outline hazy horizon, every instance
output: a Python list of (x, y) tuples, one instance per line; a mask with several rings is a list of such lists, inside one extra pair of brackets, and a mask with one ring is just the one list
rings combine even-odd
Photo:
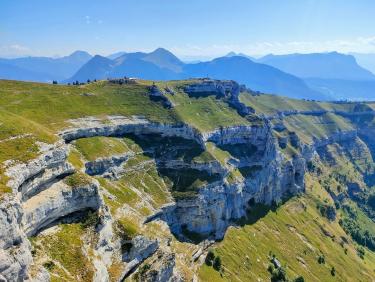
[(252, 56), (259, 56), (268, 54), (313, 53), (336, 51), (342, 53), (375, 53), (375, 32), (371, 29), (375, 22), (372, 12), (375, 8), (375, 2), (367, 0), (351, 2), (315, 0), (287, 1), (268, 0), (264, 1), (248, 1), (240, 0), (235, 2), (222, 0), (193, 1), (185, 2), (166, 0), (146, 1), (120, 0), (102, 1), (45, 1), (41, 0), (29, 1), (24, 0), (16, 1), (4, 0), (0, 5), (0, 57), (47, 56), (47, 57), (64, 56), (78, 50), (83, 50), (93, 54), (107, 55), (120, 51), (132, 52), (137, 51), (149, 52), (159, 47), (167, 49), (183, 60), (209, 59), (227, 54), (232, 51)]

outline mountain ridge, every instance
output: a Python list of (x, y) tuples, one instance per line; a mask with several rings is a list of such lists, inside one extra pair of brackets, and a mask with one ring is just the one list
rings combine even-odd
[[(255, 62), (245, 57), (240, 56), (220, 57), (208, 62), (202, 62), (191, 64), (185, 64), (170, 52), (161, 48), (159, 48), (149, 54), (140, 52), (132, 53), (127, 53), (113, 60), (113, 63), (108, 62), (106, 71), (105, 73), (92, 71), (89, 78), (86, 73), (80, 70), (71, 78), (67, 81), (72, 82), (77, 80), (82, 81), (112, 77), (122, 77), (124, 76), (158, 80), (183, 79), (193, 77), (198, 78), (207, 76), (219, 79), (232, 79), (236, 80), (250, 88), (258, 91), (308, 99), (328, 99), (329, 97), (316, 91), (310, 89), (303, 80), (290, 74), (285, 73), (271, 66)], [(81, 69), (87, 69), (84, 65)], [(95, 61), (94, 57), (91, 61)], [(90, 64), (96, 65), (92, 62)]]

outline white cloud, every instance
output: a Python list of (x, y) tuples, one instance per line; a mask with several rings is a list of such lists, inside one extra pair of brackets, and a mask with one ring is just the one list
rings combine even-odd
[(27, 55), (31, 53), (31, 49), (27, 47), (20, 44), (18, 44), (14, 43), (16, 44), (4, 45), (0, 45), (0, 56), (5, 57), (12, 57), (23, 56)]
[(90, 16), (85, 16), (86, 24), (90, 24), (91, 23), (91, 19)]
[(232, 44), (204, 46), (189, 45), (183, 46), (175, 46), (170, 49), (181, 57), (213, 57), (223, 55), (232, 51), (239, 52), (251, 55), (262, 55), (271, 53), (276, 54), (299, 53), (327, 52), (332, 51), (337, 51), (343, 53), (355, 52), (364, 53), (375, 53), (375, 36), (369, 37), (360, 37), (352, 39), (342, 39), (322, 41), (297, 41), (281, 42), (277, 41), (261, 42), (254, 42), (241, 45), (239, 44)]

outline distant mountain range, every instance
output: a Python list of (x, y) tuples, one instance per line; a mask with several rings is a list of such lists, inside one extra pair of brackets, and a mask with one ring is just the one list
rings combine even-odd
[(295, 98), (318, 99), (327, 99), (327, 96), (309, 88), (303, 80), (299, 78), (268, 65), (256, 63), (246, 57), (236, 56), (229, 57), (223, 57), (215, 59), (209, 62), (205, 62), (194, 64), (187, 64), (184, 68), (184, 77), (208, 77), (220, 79), (233, 79), (243, 84), (252, 89), (266, 93), (272, 93), (284, 95)]
[(355, 57), (357, 62), (362, 66), (367, 69), (371, 71), (373, 73), (375, 73), (375, 54), (371, 54), (355, 53), (351, 53), (351, 55)]
[(358, 64), (355, 57), (351, 55), (346, 55), (334, 52), (328, 53), (299, 54), (281, 55), (268, 55), (257, 60), (259, 62), (271, 65), (279, 69), (297, 76), (305, 80), (308, 86), (312, 89), (328, 96), (335, 100), (339, 99), (362, 100), (375, 100), (375, 75), (371, 72)]
[(34, 81), (47, 82), (54, 80), (61, 81), (70, 77), (92, 58), (92, 56), (86, 52), (82, 51), (76, 51), (70, 55), (60, 58), (38, 57), (27, 57), (12, 59), (0, 59), (0, 78)]
[(258, 62), (270, 65), (283, 71), (302, 78), (340, 79), (349, 80), (375, 80), (375, 75), (357, 64), (356, 59), (350, 55), (346, 55), (335, 52), (331, 52), (329, 53), (296, 54), (282, 55), (268, 55), (257, 60)]
[(321, 100), (348, 99), (366, 99), (375, 100), (375, 75), (358, 64), (354, 56), (341, 54), (336, 52), (326, 53), (278, 55), (268, 55), (258, 59), (253, 58), (241, 53), (230, 52), (225, 56), (207, 62), (191, 63), (184, 63), (172, 53), (165, 49), (159, 48), (150, 53), (140, 52), (129, 53), (125, 52), (118, 52), (105, 57), (98, 55), (94, 56), (82, 51), (77, 51), (68, 56), (60, 58), (32, 57), (13, 59), (0, 59), (0, 78), (48, 82), (54, 80), (66, 83), (75, 81), (84, 82), (88, 80), (127, 76), (153, 80), (162, 80), (181, 79), (199, 77), (208, 77), (220, 79), (233, 79), (256, 91), (277, 94), (297, 98)]
[(220, 79), (232, 79), (244, 84), (249, 88), (263, 92), (269, 93), (282, 94), (290, 97), (301, 98), (327, 99), (327, 96), (309, 88), (303, 80), (299, 78), (279, 70), (271, 66), (257, 63), (245, 57), (235, 54), (215, 59), (208, 62), (202, 62), (194, 64), (185, 64), (170, 52), (161, 48), (159, 48), (150, 53), (126, 53), (113, 60), (100, 56), (95, 56), (88, 62), (71, 78), (67, 82), (92, 80), (93, 79), (101, 79), (109, 77), (119, 77), (126, 76), (147, 79), (159, 80), (182, 79), (196, 77), (208, 77)]

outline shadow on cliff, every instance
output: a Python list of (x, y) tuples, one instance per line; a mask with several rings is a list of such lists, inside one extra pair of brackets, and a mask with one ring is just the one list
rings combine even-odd
[[(269, 205), (259, 203), (255, 203), (254, 199), (250, 200), (248, 204), (248, 209), (247, 207), (246, 215), (239, 219), (236, 219), (230, 222), (229, 222), (228, 226), (225, 231), (225, 233), (230, 226), (236, 226), (243, 227), (247, 225), (251, 225), (256, 223), (263, 218), (270, 212), (273, 212), (277, 214), (278, 209), (284, 204), (294, 196), (291, 194), (287, 194), (279, 203), (273, 202)], [(218, 242), (224, 239), (225, 234), (222, 239), (214, 239), (214, 234), (211, 234), (211, 236), (204, 236), (198, 233), (190, 231), (183, 224), (182, 229), (182, 237), (178, 234), (174, 234), (178, 240), (183, 242), (188, 241), (193, 243), (198, 244), (205, 240), (209, 239), (210, 240), (214, 240)]]
[(246, 225), (250, 225), (254, 224), (258, 221), (263, 218), (271, 211), (277, 213), (278, 208), (280, 207), (290, 199), (294, 196), (291, 194), (289, 194), (282, 198), (280, 202), (272, 202), (271, 205), (268, 205), (260, 203), (254, 203), (253, 199), (249, 201), (248, 206), (246, 213), (246, 216), (243, 217), (233, 222), (237, 225), (242, 227)]
[(132, 140), (142, 148), (144, 155), (155, 160), (156, 169), (158, 173), (169, 187), (173, 197), (177, 200), (184, 198), (191, 198), (195, 197), (200, 186), (219, 180), (221, 176), (217, 173), (209, 173), (207, 170), (194, 168), (194, 164), (208, 165), (211, 160), (207, 155), (201, 145), (194, 141), (178, 137), (169, 137), (158, 134), (137, 135), (129, 134), (125, 136)]

